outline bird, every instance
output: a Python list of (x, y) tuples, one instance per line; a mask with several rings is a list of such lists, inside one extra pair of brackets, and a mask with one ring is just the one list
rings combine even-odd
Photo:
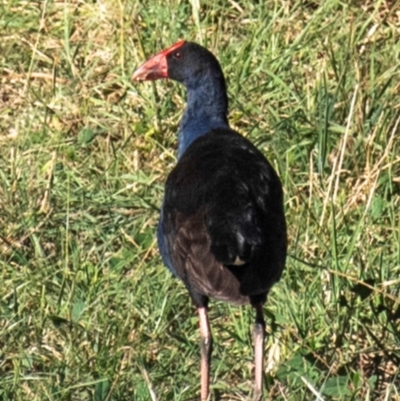
[(178, 130), (177, 162), (167, 178), (157, 231), (158, 246), (164, 263), (172, 273), (184, 283), (198, 312), (200, 331), (200, 401), (210, 400), (210, 366), (213, 342), (208, 315), (209, 298), (239, 305), (250, 304), (255, 310), (255, 320), (253, 330), (254, 354), (254, 378), (253, 401), (263, 400), (265, 323), (263, 312), (263, 305), (272, 286), (281, 278), (285, 265), (287, 249), (287, 235), (282, 184), (275, 170), (263, 154), (246, 138), (230, 127), (228, 120), (228, 101), (226, 83), (220, 64), (212, 52), (197, 43), (181, 40), (151, 57), (134, 71), (131, 81), (150, 81), (169, 78), (186, 86), (186, 105)]

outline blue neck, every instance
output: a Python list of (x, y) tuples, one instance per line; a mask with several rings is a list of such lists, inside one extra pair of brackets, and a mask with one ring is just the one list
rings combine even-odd
[(228, 103), (224, 79), (219, 75), (215, 75), (210, 71), (194, 81), (197, 85), (191, 85), (191, 82), (186, 82), (187, 92), (187, 106), (180, 124), (178, 136), (178, 157), (179, 159), (194, 140), (216, 128), (229, 128), (227, 119)]

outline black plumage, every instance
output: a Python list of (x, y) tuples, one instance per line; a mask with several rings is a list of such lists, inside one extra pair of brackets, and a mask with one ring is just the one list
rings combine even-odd
[(193, 142), (185, 152), (168, 178), (165, 189), (164, 210), (162, 229), (167, 241), (168, 252), (176, 273), (184, 282), (197, 306), (206, 306), (205, 297), (210, 297), (239, 304), (263, 302), (269, 289), (280, 277), (284, 266), (285, 244), (285, 227), (283, 215), (282, 188), (278, 177), (263, 155), (248, 141), (234, 131), (226, 128), (212, 130), (212, 131)]
[(284, 214), (282, 186), (277, 174), (261, 152), (249, 141), (229, 127), (227, 119), (228, 104), (224, 77), (218, 61), (208, 50), (194, 43), (182, 41), (152, 57), (135, 72), (133, 78), (139, 80), (165, 78), (171, 78), (184, 84), (188, 92), (187, 106), (179, 130), (178, 163), (167, 179), (158, 232), (159, 247), (164, 261), (171, 271), (184, 282), (199, 312), (200, 319), (202, 362), (201, 399), (206, 400), (209, 395), (209, 370), (212, 342), (207, 313), (209, 297), (238, 304), (252, 303), (256, 310), (256, 321), (254, 329), (255, 353), (255, 381), (254, 400), (262, 399), (262, 386), (264, 326), (262, 306), (272, 285), (280, 279), (285, 264), (286, 252), (286, 226)]

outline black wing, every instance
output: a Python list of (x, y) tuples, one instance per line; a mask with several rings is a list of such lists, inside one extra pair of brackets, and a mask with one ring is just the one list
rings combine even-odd
[(195, 140), (181, 158), (167, 180), (160, 234), (163, 238), (162, 252), (166, 255), (175, 274), (183, 280), (197, 304), (201, 303), (201, 297), (209, 297), (239, 303), (244, 303), (256, 298), (264, 298), (270, 288), (281, 276), (286, 256), (286, 228), (284, 216), (282, 187), (279, 179), (272, 167), (260, 152), (247, 140), (232, 130), (226, 129), (217, 129)]

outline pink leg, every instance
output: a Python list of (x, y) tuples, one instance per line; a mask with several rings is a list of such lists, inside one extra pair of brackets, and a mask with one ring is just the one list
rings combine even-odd
[(200, 328), (200, 334), (201, 340), (200, 344), (201, 350), (201, 401), (207, 401), (209, 396), (209, 388), (210, 368), (210, 364), (212, 348), (212, 337), (209, 324), (207, 309), (205, 306), (198, 308)]
[(255, 359), (255, 380), (253, 401), (261, 401), (263, 398), (263, 385), (264, 351), (265, 325), (263, 314), (262, 303), (255, 304), (256, 314), (256, 318), (254, 326), (253, 335)]

